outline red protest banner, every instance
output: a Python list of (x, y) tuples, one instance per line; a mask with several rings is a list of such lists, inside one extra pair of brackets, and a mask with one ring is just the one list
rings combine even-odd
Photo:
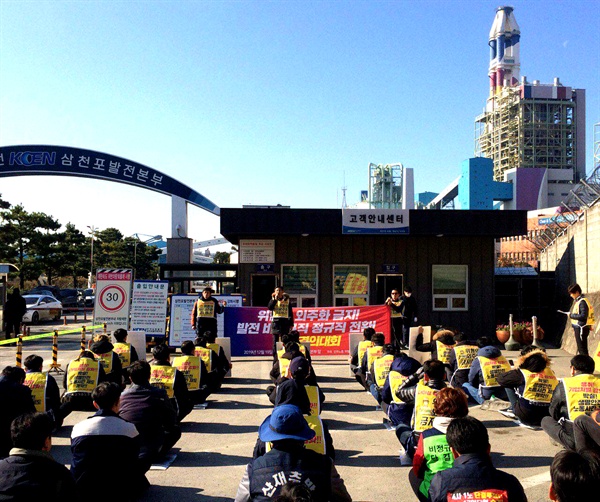
[(381, 305), (379, 306), (328, 307), (302, 308), (294, 308), (294, 329), (299, 331), (301, 342), (311, 342), (311, 355), (347, 355), (349, 350), (349, 332), (361, 332), (368, 327), (372, 327), (378, 332), (383, 332), (388, 343), (390, 339), (390, 313), (388, 307)]

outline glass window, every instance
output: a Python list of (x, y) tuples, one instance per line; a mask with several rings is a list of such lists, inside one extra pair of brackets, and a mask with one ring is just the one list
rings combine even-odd
[(334, 306), (359, 306), (368, 305), (369, 281), (369, 269), (368, 265), (334, 265), (333, 270), (333, 279), (334, 301)]
[(305, 308), (317, 306), (318, 276), (318, 265), (282, 265), (282, 284), (286, 293), (290, 295), (290, 301), (293, 307), (303, 307)]
[(433, 296), (433, 310), (460, 310), (464, 311), (468, 310), (468, 265), (432, 265), (432, 272)]

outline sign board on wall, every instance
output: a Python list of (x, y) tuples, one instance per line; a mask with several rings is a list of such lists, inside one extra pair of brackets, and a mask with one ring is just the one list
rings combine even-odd
[(132, 296), (131, 315), (131, 331), (144, 331), (149, 336), (165, 336), (166, 332), (167, 299), (168, 297), (168, 281), (134, 281)]
[(409, 210), (391, 209), (342, 209), (342, 234), (409, 234)]
[[(191, 319), (193, 306), (198, 297), (197, 295), (172, 295), (171, 300), (169, 338), (169, 345), (173, 347), (180, 347), (183, 342), (187, 340), (193, 341), (196, 337), (196, 331), (191, 325)], [(241, 307), (243, 302), (243, 297), (240, 295), (211, 295), (215, 298), (225, 307)], [(224, 337), (224, 314), (217, 314), (217, 322), (218, 336)]]
[(275, 241), (267, 239), (240, 239), (239, 244), (239, 263), (275, 263)]
[(94, 324), (102, 323), (106, 323), (108, 332), (119, 328), (128, 329), (130, 305), (132, 273), (132, 269), (98, 269), (96, 272), (96, 298), (94, 308)]

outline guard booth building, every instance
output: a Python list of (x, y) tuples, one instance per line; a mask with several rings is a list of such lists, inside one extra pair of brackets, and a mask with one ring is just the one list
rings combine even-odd
[(342, 209), (295, 209), (275, 207), (260, 208), (225, 208), (221, 210), (221, 235), (240, 248), (236, 283), (240, 292), (247, 295), (249, 306), (266, 306), (276, 285), (282, 285), (296, 307), (374, 305), (383, 304), (393, 288), (411, 287), (418, 304), (418, 324), (453, 326), (474, 338), (485, 335), (492, 336), (495, 331), (495, 302), (494, 298), (495, 238), (526, 234), (526, 211), (458, 210), (409, 210), (409, 233), (405, 235), (373, 234), (342, 234)]

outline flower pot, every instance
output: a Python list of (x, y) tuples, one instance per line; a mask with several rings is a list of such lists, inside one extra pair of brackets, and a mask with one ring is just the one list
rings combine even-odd
[(522, 345), (526, 343), (523, 341), (523, 330), (521, 330), (513, 329), (513, 337), (516, 342)]
[(507, 342), (510, 336), (510, 331), (508, 330), (497, 330), (496, 332), (496, 336), (498, 340), (501, 344), (503, 344)]

